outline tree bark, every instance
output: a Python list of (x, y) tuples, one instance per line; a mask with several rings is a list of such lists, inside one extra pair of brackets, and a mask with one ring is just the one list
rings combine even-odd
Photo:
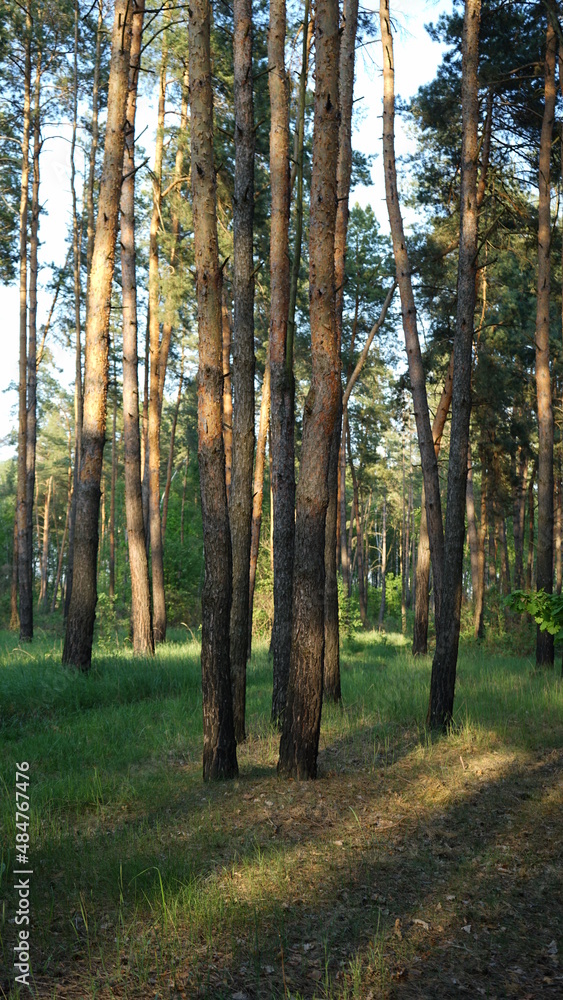
[(40, 112), (42, 65), (42, 53), (40, 47), (36, 55), (33, 109), (32, 113), (33, 127), (33, 149), (32, 158), (33, 164), (29, 261), (29, 305), (28, 328), (27, 381), (27, 429), (26, 452), (26, 514), (27, 520), (26, 543), (28, 548), (29, 592), (33, 596), (33, 508), (35, 492), (36, 466), (37, 408), (37, 301), (39, 229), (40, 206), (39, 202), (41, 137), (40, 132)]
[(111, 484), (109, 526), (109, 596), (112, 600), (115, 596), (115, 497), (117, 482), (117, 442), (116, 438), (117, 418), (117, 395), (116, 374), (114, 369), (114, 391), (112, 425), (111, 479)]
[(358, 585), (359, 603), (360, 615), (363, 627), (366, 627), (367, 622), (365, 598), (364, 585), (363, 560), (363, 543), (358, 484), (352, 455), (350, 435), (348, 432), (347, 439), (347, 445), (349, 466), (352, 479), (353, 491), (354, 516), (356, 524), (356, 554)]
[(270, 384), (269, 353), (268, 349), (263, 379), (258, 434), (256, 448), (256, 455), (253, 488), (253, 500), (249, 584), (249, 604), (248, 647), (247, 658), (250, 659), (252, 644), (252, 631), (253, 605), (262, 516), (265, 457), (270, 407)]
[(148, 422), (148, 485), (153, 614), (153, 634), (155, 644), (166, 641), (166, 611), (162, 535), (160, 509), (160, 438), (161, 404), (160, 385), (161, 379), (160, 310), (160, 288), (158, 238), (161, 214), (161, 195), (167, 61), (167, 50), (163, 45), (159, 81), (159, 94), (157, 127), (153, 176), (153, 203), (149, 242), (149, 300), (150, 376)]
[(22, 143), (22, 163), (19, 216), (19, 252), (20, 274), (19, 300), (20, 308), (19, 321), (19, 407), (17, 485), (18, 566), (20, 641), (31, 641), (33, 637), (33, 599), (31, 585), (31, 549), (28, 543), (27, 488), (27, 277), (28, 251), (27, 239), (28, 217), (29, 150), (31, 123), (31, 42), (32, 22), (29, 2), (26, 8), (23, 120)]
[(462, 162), (460, 204), (460, 232), (452, 405), (452, 418), (448, 474), (443, 587), (441, 595), (436, 646), (432, 669), (428, 724), (434, 728), (445, 728), (452, 720), (461, 610), (463, 555), (465, 536), (465, 508), (471, 398), (471, 377), (477, 255), (478, 78), (478, 55), (480, 12), (480, 0), (466, 0), (464, 17), (462, 51)]
[(185, 350), (185, 342), (183, 337), (182, 342), (182, 348), (180, 374), (177, 396), (171, 430), (170, 439), (165, 487), (162, 506), (162, 531), (163, 545), (165, 539), (169, 499), (173, 472), (175, 441), (179, 411), (181, 402), (184, 378)]
[(198, 402), (198, 451), (202, 508), (205, 572), (202, 596), (202, 627), (203, 771), (203, 779), (228, 778), (238, 775), (232, 704), (229, 630), (232, 578), (231, 546), (225, 478), (225, 462), (222, 433), (222, 361), (221, 284), (218, 255), (215, 170), (213, 156), (213, 101), (211, 84), (210, 35), (210, 0), (193, 0), (189, 10), (189, 68), (191, 115), (192, 198), (199, 340)]
[(39, 599), (39, 603), (46, 609), (47, 605), (48, 564), (49, 548), (49, 525), (51, 494), (53, 487), (53, 477), (51, 476), (48, 481), (47, 491), (45, 495), (43, 530), (42, 557), (41, 564), (41, 578)]
[(487, 534), (488, 518), (487, 479), (486, 473), (485, 450), (482, 444), (479, 449), (479, 456), (481, 468), (480, 515), (478, 538), (478, 585), (476, 594), (474, 618), (474, 632), (475, 638), (484, 638), (484, 604), (486, 559), (485, 558), (485, 543)]
[(254, 297), (253, 248), (255, 131), (254, 126), (252, 58), (253, 41), (252, 0), (234, 0), (234, 36), (233, 41), (235, 133), (235, 167), (233, 209), (233, 237), (234, 257), (233, 278), (234, 312), (232, 355), (233, 415), (233, 464), (229, 512), (232, 547), (233, 595), (230, 621), (231, 669), (235, 734), (238, 743), (245, 740), (246, 665), (248, 644), (250, 552), (251, 542), (255, 402), (254, 397)]
[[(423, 481), (421, 500), (421, 517), (416, 574), (415, 616), (414, 621), (412, 655), (423, 655), (427, 654), (429, 609), (430, 549), (427, 521), (424, 483)], [(433, 421), (432, 432), (436, 457), (439, 455), (443, 433), (452, 398), (453, 380), (454, 355), (452, 350), (447, 374), (438, 407)], [(434, 592), (437, 587), (434, 580)]]
[[(548, 12), (546, 39), (544, 106), (539, 155), (538, 251), (538, 274), (535, 343), (538, 426), (538, 521), (537, 544), (537, 588), (551, 595), (553, 588), (553, 419), (551, 381), (549, 366), (549, 319), (551, 230), (550, 207), (550, 166), (556, 95), (555, 68), (557, 45), (556, 31)], [(552, 666), (554, 661), (554, 637), (537, 627), (536, 666)]]
[(381, 566), (381, 599), (378, 618), (378, 630), (381, 631), (383, 626), (386, 604), (386, 576), (387, 554), (387, 501), (386, 488), (384, 485), (382, 519)]
[(288, 333), (288, 318), (290, 287), (289, 251), (288, 240), (290, 188), (288, 83), (285, 67), (286, 0), (271, 0), (268, 45), (269, 88), (271, 115), (270, 145), (271, 217), (270, 253), (271, 284), (270, 307), (270, 383), (271, 399), (270, 438), (272, 465), (274, 595), (274, 620), (272, 634), (273, 674), (272, 721), (280, 725), (284, 716), (290, 665), (292, 624), (292, 601), (295, 525), (294, 414), (294, 386), (292, 345)]
[(19, 630), (18, 597), (18, 531), (17, 510), (14, 520), (12, 555), (11, 590), (10, 603), (10, 620), (9, 627), (10, 631), (14, 631)]
[(225, 456), (225, 477), (228, 502), (230, 498), (232, 478), (233, 423), (233, 408), (231, 370), (231, 350), (232, 332), (231, 307), (227, 295), (227, 290), (223, 275), (221, 275), (222, 291), (222, 352), (223, 374), (223, 440)]
[(138, 0), (133, 18), (130, 67), (129, 75), (122, 188), (121, 193), (121, 255), (123, 322), (123, 399), (125, 504), (131, 588), (131, 629), (134, 654), (151, 656), (154, 652), (152, 628), (150, 589), (142, 499), (139, 415), (139, 396), (137, 343), (138, 321), (136, 286), (135, 221), (135, 119), (145, 0)]
[(108, 333), (122, 175), (131, 39), (131, 19), (127, 0), (116, 0), (110, 67), (106, 136), (87, 309), (82, 450), (76, 513), (76, 529), (74, 547), (74, 577), (63, 652), (63, 662), (83, 670), (90, 669), (96, 602), (96, 565), (101, 474), (105, 439), (108, 374)]
[(513, 505), (513, 529), (515, 558), (514, 565), (514, 589), (522, 589), (524, 582), (523, 557), (524, 533), (525, 506), (527, 487), (527, 481), (528, 461), (523, 449), (519, 448), (516, 465), (516, 487)]
[(311, 193), (310, 198), (309, 279), (312, 361), (312, 379), (304, 410), (303, 438), (296, 510), (294, 588), (290, 672), (278, 767), (279, 773), (303, 779), (316, 778), (323, 688), (325, 523), (328, 500), (327, 479), (331, 440), (337, 415), (340, 378), (335, 309), (334, 246), (337, 201), (339, 20), (337, 0), (318, 0), (315, 24), (316, 73)]
[(416, 310), (412, 288), (411, 274), (398, 196), (394, 142), (394, 73), (393, 42), (390, 23), (389, 0), (380, 0), (380, 19), (383, 53), (384, 100), (383, 121), (383, 141), (386, 196), (402, 310), (403, 325), (423, 475), (426, 515), (433, 574), (437, 621), (439, 616), (444, 560), (444, 542), (438, 469), (429, 415), (424, 372), (417, 327)]
[(534, 482), (537, 470), (537, 459), (533, 465), (528, 490), (528, 546), (526, 572), (525, 589), (531, 591), (534, 577), (534, 543), (535, 511)]
[[(74, 400), (75, 422), (74, 479), (69, 531), (69, 554), (67, 568), (67, 582), (65, 596), (65, 619), (68, 615), (73, 583), (75, 526), (76, 522), (76, 506), (78, 494), (78, 481), (81, 459), (81, 447), (83, 412), (82, 355), (81, 330), (81, 239), (77, 207), (75, 157), (78, 120), (78, 70), (79, 24), (80, 12), (78, 0), (75, 0), (74, 7), (73, 91), (73, 123), (70, 160), (71, 168), (71, 180), (73, 231), (72, 248), (73, 264), (74, 312), (75, 340), (75, 379)], [(87, 279), (89, 283), (94, 233), (94, 193), (95, 163), (98, 132), (99, 41), (100, 33), (98, 29), (94, 82), (92, 113), (92, 144), (90, 152), (90, 166), (87, 193), (87, 225), (89, 258), (87, 262)]]
[(471, 453), (471, 446), (469, 446), (468, 453), (468, 465), (467, 474), (466, 497), (467, 526), (470, 554), (473, 603), (475, 603), (476, 597), (479, 587), (479, 546), (477, 525), (476, 521), (473, 482), (473, 473)]

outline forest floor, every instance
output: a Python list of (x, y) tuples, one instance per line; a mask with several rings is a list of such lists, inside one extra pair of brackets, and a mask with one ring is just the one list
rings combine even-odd
[[(249, 670), (248, 740), (238, 748), (239, 780), (205, 786), (201, 780), (201, 703), (197, 644), (177, 638), (160, 649), (155, 662), (134, 662), (127, 650), (98, 651), (90, 676), (70, 674), (60, 667), (60, 640), (48, 635), (21, 650), (10, 633), (0, 633), (2, 891), (0, 996), (112, 1000), (217, 1000), (429, 998), (563, 997), (563, 686), (559, 669), (537, 674), (530, 657), (509, 655), (488, 646), (462, 648), (456, 692), (456, 725), (447, 737), (431, 739), (423, 727), (429, 684), (431, 657), (412, 659), (403, 636), (364, 633), (345, 643), (342, 652), (343, 710), (328, 705), (324, 712), (317, 782), (287, 782), (276, 778), (278, 736), (268, 724), (271, 679), (266, 646), (258, 647)], [(29, 762), (32, 989), (17, 992), (13, 968), (18, 896), (14, 888), (16, 763)]]

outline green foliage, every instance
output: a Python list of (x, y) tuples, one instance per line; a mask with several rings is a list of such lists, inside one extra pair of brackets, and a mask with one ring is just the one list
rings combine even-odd
[(346, 593), (341, 576), (338, 576), (338, 598), (339, 624), (340, 636), (350, 638), (362, 628), (362, 624), (360, 615), (359, 604), (357, 593), (353, 589), (350, 596)]
[(548, 594), (542, 589), (537, 592), (530, 593), (522, 590), (517, 590), (511, 593), (505, 600), (506, 606), (517, 613), (527, 613), (533, 616), (541, 631), (547, 631), (552, 635), (557, 635), (563, 626), (563, 595), (557, 594)]

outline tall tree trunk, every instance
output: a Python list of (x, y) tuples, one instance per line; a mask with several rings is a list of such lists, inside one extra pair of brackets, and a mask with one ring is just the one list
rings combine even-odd
[(29, 306), (28, 329), (27, 382), (27, 430), (26, 453), (26, 512), (27, 522), (26, 543), (28, 548), (29, 592), (33, 596), (33, 507), (35, 491), (36, 465), (37, 409), (37, 301), (39, 229), (40, 206), (39, 201), (40, 173), (40, 155), (42, 143), (40, 133), (40, 110), (42, 67), (42, 53), (40, 48), (36, 54), (33, 111), (33, 168), (31, 210), (31, 222), (29, 260)]
[(175, 441), (179, 411), (181, 402), (184, 378), (185, 350), (185, 340), (183, 337), (182, 342), (182, 348), (180, 374), (177, 396), (170, 436), (170, 443), (167, 464), (167, 469), (165, 487), (163, 498), (162, 511), (162, 531), (163, 545), (165, 539), (168, 509), (169, 499), (173, 472)]
[(17, 511), (14, 520), (12, 555), (11, 590), (10, 603), (10, 620), (9, 627), (10, 631), (14, 631), (19, 630), (18, 597), (18, 530)]
[(462, 160), (460, 201), (461, 205), (456, 328), (454, 344), (454, 368), (452, 402), (452, 419), (449, 456), (444, 556), (444, 570), (435, 654), (433, 659), (428, 722), (433, 728), (447, 726), (452, 718), (459, 637), (462, 590), (463, 555), (465, 536), (465, 508), (471, 398), (471, 370), (476, 288), (477, 254), (478, 73), (478, 55), (480, 12), (480, 0), (465, 0), (462, 51)]
[(525, 506), (527, 487), (528, 460), (523, 448), (519, 448), (516, 465), (516, 486), (513, 505), (513, 528), (515, 560), (514, 565), (514, 589), (522, 589), (524, 582), (523, 557), (524, 533)]
[(48, 564), (49, 548), (49, 524), (51, 496), (53, 487), (53, 477), (51, 476), (48, 481), (47, 491), (45, 495), (43, 530), (42, 557), (41, 564), (41, 578), (39, 600), (40, 604), (46, 609), (47, 605)]
[(562, 503), (561, 450), (559, 447), (555, 465), (555, 513), (554, 524), (555, 568), (556, 590), (557, 594), (561, 594), (562, 584)]
[(433, 573), (437, 621), (439, 616), (444, 560), (444, 542), (438, 469), (429, 415), (424, 372), (417, 327), (416, 310), (412, 288), (411, 274), (398, 196), (394, 142), (394, 74), (393, 41), (391, 32), (389, 0), (380, 0), (380, 20), (383, 51), (384, 104), (383, 115), (383, 139), (386, 197), (397, 276), (401, 298), (403, 324), (421, 460), (424, 485), (426, 516)]
[(142, 502), (145, 539), (148, 554), (150, 546), (149, 503), (148, 425), (149, 417), (150, 347), (150, 303), (148, 303), (145, 328), (145, 340), (143, 390), (142, 425), (142, 431), (140, 441), (140, 460), (142, 476)]
[(96, 583), (96, 567), (100, 490), (106, 422), (109, 320), (122, 175), (131, 39), (131, 17), (127, 0), (116, 0), (109, 79), (106, 136), (87, 309), (82, 450), (77, 502), (74, 550), (74, 577), (63, 652), (63, 662), (86, 671), (90, 668), (97, 596)]
[[(416, 575), (416, 592), (412, 655), (423, 655), (427, 654), (429, 609), (430, 547), (427, 522), (424, 481), (423, 481), (421, 500), (421, 518)], [(452, 350), (447, 374), (438, 407), (433, 421), (432, 432), (436, 457), (439, 455), (443, 433), (452, 398), (454, 355)], [(434, 592), (437, 587), (434, 580)]]
[(350, 560), (348, 544), (348, 539), (346, 527), (346, 516), (347, 512), (346, 503), (346, 440), (348, 431), (347, 422), (347, 412), (343, 406), (341, 443), (339, 453), (340, 500), (340, 559), (341, 563), (343, 587), (345, 592), (349, 597), (351, 592), (350, 569)]
[[(89, 285), (91, 268), (94, 246), (95, 229), (94, 208), (94, 194), (96, 170), (96, 160), (99, 136), (98, 116), (99, 112), (99, 93), (101, 54), (101, 43), (103, 28), (103, 0), (98, 0), (98, 12), (92, 93), (91, 141), (89, 155), (89, 164), (86, 205), (87, 225), (87, 290)], [(140, 8), (144, 8), (144, 0), (136, 0), (135, 14)]]
[[(73, 255), (74, 322), (75, 330), (75, 377), (74, 400), (75, 430), (74, 465), (74, 482), (69, 531), (69, 552), (67, 568), (67, 581), (65, 597), (65, 619), (68, 615), (72, 591), (74, 567), (74, 546), (78, 491), (78, 482), (81, 460), (81, 448), (83, 412), (82, 355), (81, 331), (81, 244), (76, 193), (76, 179), (75, 158), (78, 121), (78, 59), (80, 10), (78, 0), (75, 0), (74, 7), (73, 93), (73, 122), (70, 161), (71, 169), (71, 180), (73, 231), (72, 251)], [(94, 230), (93, 216), (95, 164), (98, 128), (99, 43), (100, 32), (98, 31), (97, 42), (92, 113), (92, 144), (90, 152), (90, 166), (87, 199), (88, 221), (88, 249), (93, 248)], [(92, 256), (90, 252), (87, 273), (89, 282)]]
[(57, 568), (50, 609), (53, 614), (56, 607), (56, 603), (62, 572), (63, 561), (67, 536), (72, 496), (72, 488), (70, 488), (66, 508), (65, 523), (61, 542), (58, 555)]
[(288, 331), (290, 280), (288, 236), (290, 190), (288, 81), (285, 68), (286, 0), (271, 0), (268, 45), (269, 88), (271, 115), (270, 145), (271, 217), (270, 253), (271, 284), (270, 313), (270, 380), (271, 402), (270, 431), (272, 466), (274, 593), (274, 620), (272, 634), (273, 674), (272, 721), (281, 724), (284, 715), (290, 665), (292, 622), (292, 601), (295, 525), (294, 413), (293, 351)]
[(233, 42), (235, 130), (235, 167), (233, 209), (233, 233), (234, 255), (233, 280), (234, 308), (232, 374), (233, 394), (233, 463), (229, 513), (232, 546), (233, 594), (230, 625), (231, 667), (235, 735), (238, 743), (245, 740), (246, 666), (248, 643), (250, 551), (251, 542), (254, 435), (254, 272), (253, 263), (254, 172), (255, 137), (253, 103), (252, 45), (253, 39), (252, 14), (252, 0), (234, 0), (234, 37)]
[[(413, 635), (413, 655), (427, 652), (427, 640), (429, 608), (430, 552), (426, 515), (424, 487), (423, 494), (417, 566), (415, 616)], [(477, 191), (476, 204), (478, 211), (482, 206), (486, 189), (486, 182), (489, 164), (493, 109), (493, 91), (490, 87), (487, 96), (487, 107), (481, 151), (481, 166)], [(432, 433), (437, 457), (440, 450), (442, 437), (452, 397), (454, 356), (452, 352), (445, 384), (432, 427)], [(484, 296), (483, 307), (483, 321), (486, 301)]]
[(184, 543), (184, 526), (185, 504), (185, 500), (187, 484), (187, 475), (189, 464), (190, 453), (188, 447), (184, 467), (184, 475), (182, 491), (181, 513), (180, 528), (180, 537), (181, 547)]
[(222, 361), (221, 284), (218, 255), (215, 170), (213, 155), (213, 101), (211, 84), (210, 35), (210, 0), (193, 0), (189, 10), (189, 65), (191, 116), (192, 197), (199, 339), (198, 406), (198, 446), (204, 546), (205, 574), (202, 596), (202, 643), (201, 654), (203, 710), (203, 778), (207, 779), (235, 777), (238, 773), (232, 704), (229, 630), (232, 578), (231, 544), (225, 478), (225, 463), (222, 432)]
[(475, 512), (472, 459), (470, 446), (468, 450), (468, 465), (467, 474), (466, 497), (467, 529), (470, 553), (473, 604), (475, 604), (476, 600), (476, 596), (479, 588), (479, 548), (478, 533)]
[(331, 440), (337, 415), (340, 383), (335, 307), (334, 246), (337, 200), (338, 125), (339, 121), (338, 78), (339, 36), (338, 0), (317, 0), (315, 24), (316, 72), (312, 172), (310, 201), (309, 280), (312, 362), (312, 379), (304, 410), (303, 438), (296, 510), (294, 586), (290, 672), (278, 767), (279, 773), (300, 778), (316, 777), (323, 688), (325, 520), (328, 503), (328, 470)]
[(270, 407), (270, 383), (269, 350), (266, 359), (262, 389), (258, 434), (256, 448), (256, 455), (253, 488), (253, 505), (251, 535), (250, 569), (249, 576), (249, 606), (248, 647), (247, 658), (251, 657), (253, 605), (262, 515), (265, 456)]
[(117, 420), (117, 389), (115, 367), (114, 365), (114, 384), (113, 388), (114, 392), (112, 423), (112, 441), (111, 464), (111, 485), (109, 524), (109, 596), (111, 600), (115, 597), (115, 498), (117, 482), (117, 442), (116, 438)]
[(160, 506), (160, 433), (161, 411), (160, 380), (161, 357), (160, 338), (160, 288), (158, 238), (161, 214), (163, 144), (164, 136), (167, 51), (163, 44), (160, 72), (158, 113), (153, 180), (153, 205), (150, 230), (149, 247), (150, 383), (148, 421), (148, 485), (153, 614), (153, 632), (155, 644), (166, 640), (166, 614), (163, 553)]
[(151, 655), (154, 651), (151, 615), (150, 588), (142, 501), (137, 340), (138, 322), (136, 287), (135, 226), (135, 117), (145, 0), (138, 0), (133, 19), (126, 122), (123, 176), (121, 195), (121, 255), (123, 322), (123, 399), (125, 504), (131, 587), (131, 627), (134, 652), (138, 655)]
[(537, 459), (533, 465), (528, 490), (528, 545), (526, 570), (525, 589), (529, 591), (532, 589), (532, 584), (534, 576), (534, 539), (535, 517), (535, 511), (534, 482), (537, 470)]
[[(339, 90), (340, 110), (339, 143), (337, 170), (337, 193), (338, 201), (335, 232), (335, 276), (337, 345), (340, 358), (342, 334), (342, 318), (345, 276), (345, 266), (352, 159), (351, 130), (353, 99), (355, 49), (358, 15), (358, 0), (345, 0), (342, 13), (342, 31), (339, 62)], [(340, 679), (338, 598), (337, 575), (337, 540), (336, 531), (339, 473), (339, 458), (342, 424), (342, 407), (340, 403), (331, 445), (328, 480), (329, 500), (326, 522), (325, 553), (325, 617), (324, 698), (333, 702), (341, 700)]]
[[(551, 230), (550, 207), (550, 166), (556, 94), (555, 69), (557, 42), (556, 32), (548, 12), (546, 41), (544, 106), (539, 155), (538, 254), (538, 272), (536, 326), (535, 338), (537, 407), (538, 415), (538, 525), (537, 548), (537, 588), (551, 595), (553, 588), (553, 421), (551, 381), (549, 366), (549, 319)], [(541, 631), (538, 625), (536, 645), (536, 662), (537, 666), (554, 665), (554, 638), (547, 630)]]
[(31, 42), (32, 22), (29, 2), (26, 8), (23, 123), (22, 140), (22, 163), (19, 220), (19, 252), (20, 274), (19, 302), (20, 306), (19, 343), (19, 415), (18, 438), (17, 489), (19, 615), (20, 619), (20, 641), (31, 641), (33, 637), (33, 600), (31, 586), (31, 550), (28, 543), (27, 490), (27, 278), (28, 249), (27, 244), (29, 165), (29, 149), (31, 122)]
[[(170, 229), (172, 238), (169, 255), (169, 265), (172, 272), (177, 266), (178, 245), (180, 237), (180, 217), (179, 208), (181, 201), (180, 186), (183, 180), (184, 160), (187, 136), (188, 111), (189, 103), (189, 76), (187, 64), (185, 65), (182, 81), (182, 92), (180, 116), (180, 122), (173, 178), (165, 193), (172, 191), (172, 202), (170, 211), (171, 219)], [(165, 303), (160, 349), (159, 380), (159, 388), (160, 408), (162, 409), (163, 396), (167, 364), (172, 334), (174, 315), (174, 302), (169, 297)]]
[(381, 568), (381, 599), (378, 618), (378, 630), (381, 631), (383, 626), (386, 604), (386, 577), (387, 555), (387, 502), (386, 487), (384, 486), (382, 515)]
[(367, 623), (364, 586), (363, 559), (363, 544), (358, 484), (352, 454), (351, 447), (350, 434), (348, 433), (347, 440), (348, 458), (353, 488), (354, 517), (356, 524), (356, 553), (358, 584), (359, 604), (361, 621), (365, 628)]
[(231, 370), (231, 351), (232, 331), (231, 308), (223, 274), (221, 278), (222, 286), (222, 352), (223, 374), (223, 440), (225, 455), (225, 477), (228, 502), (230, 499), (232, 476), (233, 424), (233, 408)]
[(478, 538), (478, 584), (476, 594), (474, 618), (474, 632), (475, 638), (484, 638), (484, 605), (486, 560), (485, 555), (485, 545), (488, 523), (488, 506), (485, 450), (482, 444), (479, 448), (479, 456), (481, 468), (480, 515)]

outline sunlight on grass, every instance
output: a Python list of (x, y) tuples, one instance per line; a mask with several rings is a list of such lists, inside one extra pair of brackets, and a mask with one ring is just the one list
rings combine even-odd
[[(29, 760), (31, 781), (30, 848), (37, 874), (33, 887), (38, 972), (46, 985), (71, 956), (84, 976), (84, 996), (105, 983), (132, 997), (150, 981), (172, 981), (189, 996), (228, 997), (246, 987), (257, 997), (346, 997), (387, 996), (393, 982), (425, 952), (428, 925), (441, 942), (492, 913), (504, 928), (502, 893), (511, 879), (522, 879), (533, 897), (532, 873), (542, 888), (542, 859), (530, 847), (540, 812), (549, 831), (561, 806), (550, 755), (563, 746), (563, 685), (554, 672), (537, 674), (525, 658), (505, 657), (471, 646), (460, 656), (454, 726), (446, 738), (425, 731), (431, 657), (412, 659), (404, 636), (363, 633), (342, 644), (343, 707), (324, 707), (317, 783), (282, 782), (275, 775), (280, 733), (270, 725), (271, 665), (266, 644), (257, 641), (248, 671), (248, 740), (238, 748), (240, 779), (234, 782), (204, 785), (201, 780), (201, 710), (199, 648), (195, 641), (166, 643), (154, 660), (135, 660), (124, 647), (111, 656), (99, 649), (89, 676), (62, 670), (59, 646), (46, 636), (34, 644), (32, 656), (14, 646), (12, 635), (0, 634), (0, 697), (2, 705), (2, 822), (8, 847), (2, 863), (10, 870), (15, 829), (12, 799), (15, 761)], [(4, 910), (1, 944), (6, 949), (12, 932)], [(457, 901), (471, 898), (477, 894), (470, 919)]]

